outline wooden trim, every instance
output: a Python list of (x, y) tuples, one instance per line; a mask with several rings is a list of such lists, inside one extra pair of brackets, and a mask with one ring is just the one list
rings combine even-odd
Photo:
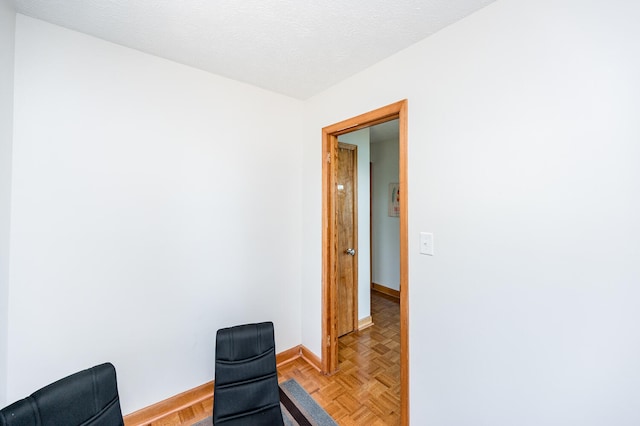
[(147, 425), (171, 414), (181, 411), (181, 410), (213, 397), (214, 383), (215, 382), (211, 381), (204, 384), (174, 396), (152, 405), (141, 409), (125, 416), (124, 421), (125, 426), (140, 426)]
[(404, 100), (400, 106), (399, 115), (399, 167), (400, 199), (400, 336), (400, 368), (401, 384), (400, 389), (401, 413), (401, 426), (408, 426), (410, 422), (409, 395), (410, 382), (409, 369), (409, 287), (408, 254), (408, 195), (409, 191), (408, 178), (408, 101)]
[(365, 329), (369, 327), (374, 325), (373, 321), (371, 316), (368, 316), (359, 320), (358, 321), (358, 331), (364, 330)]
[(283, 365), (292, 361), (293, 361), (301, 356), (301, 351), (302, 345), (298, 345), (282, 352), (276, 354), (276, 364), (278, 368)]
[[(203, 401), (213, 398), (214, 390), (214, 380), (204, 384), (129, 414), (124, 417), (125, 426), (145, 426)], [(320, 371), (320, 359), (308, 349), (302, 345), (298, 345), (282, 352), (276, 354), (276, 363), (278, 368), (287, 363), (302, 358), (313, 367)]]
[(407, 101), (403, 100), (354, 117), (353, 117), (323, 128), (323, 133), (325, 132), (336, 137), (343, 134), (348, 133), (368, 127), (383, 123), (398, 118), (400, 111)]
[(322, 131), (322, 266), (322, 302), (323, 310), (321, 344), (321, 369), (324, 374), (331, 374), (337, 370), (337, 354), (334, 354), (334, 347), (337, 347), (337, 323), (335, 297), (336, 292), (335, 285), (331, 285), (336, 279), (335, 215), (330, 213), (334, 211), (336, 194), (334, 190), (336, 169), (334, 165), (336, 156), (337, 137), (325, 128)]
[(333, 214), (335, 203), (335, 168), (332, 161), (336, 154), (337, 136), (394, 119), (399, 119), (399, 182), (401, 186), (400, 197), (400, 330), (401, 337), (400, 372), (400, 414), (402, 426), (409, 426), (409, 332), (408, 328), (409, 318), (408, 300), (409, 295), (408, 270), (408, 106), (407, 99), (386, 106), (334, 124), (322, 129), (322, 311), (321, 362), (322, 370), (326, 375), (335, 372), (338, 366), (338, 349), (336, 321), (336, 268), (335, 219)]
[(399, 300), (400, 298), (400, 291), (391, 288), (375, 283), (371, 283), (371, 289), (378, 292), (394, 298)]
[(301, 345), (301, 358), (303, 359), (318, 371), (321, 372), (322, 370), (322, 364), (320, 358), (303, 345)]
[(337, 279), (337, 253), (336, 214), (335, 216), (337, 170), (336, 163), (338, 143), (337, 135), (326, 133), (323, 128), (323, 140), (328, 155), (327, 161), (323, 163), (323, 175), (324, 179), (323, 192), (325, 196), (323, 200), (323, 222), (327, 224), (323, 227), (323, 256), (326, 260), (323, 264), (323, 306), (327, 308), (323, 320), (322, 355), (322, 372), (326, 374), (332, 374), (336, 372), (338, 367), (338, 356), (337, 352), (338, 342), (337, 317), (337, 289), (335, 284)]

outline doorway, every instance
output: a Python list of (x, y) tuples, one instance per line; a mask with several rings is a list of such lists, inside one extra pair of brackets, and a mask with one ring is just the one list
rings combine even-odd
[(399, 119), (399, 208), (398, 212), (400, 227), (400, 369), (401, 388), (400, 393), (401, 425), (409, 425), (409, 378), (408, 325), (408, 217), (407, 202), (408, 198), (407, 177), (407, 101), (404, 100), (337, 123), (322, 129), (322, 154), (323, 158), (322, 177), (322, 328), (322, 368), (324, 373), (331, 374), (338, 369), (338, 287), (338, 263), (340, 254), (338, 244), (336, 210), (338, 206), (337, 191), (337, 174), (338, 136), (395, 119)]

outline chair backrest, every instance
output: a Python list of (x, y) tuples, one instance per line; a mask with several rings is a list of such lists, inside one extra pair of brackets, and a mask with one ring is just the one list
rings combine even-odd
[(66, 377), (38, 390), (28, 397), (18, 401), (0, 410), (0, 426), (114, 426), (124, 426), (120, 407), (115, 368), (111, 363), (105, 363), (79, 372)]
[(213, 425), (250, 425), (254, 426), (269, 425), (283, 425), (282, 414), (280, 407), (275, 352), (273, 322), (243, 325), (218, 330), (216, 337), (216, 347)]

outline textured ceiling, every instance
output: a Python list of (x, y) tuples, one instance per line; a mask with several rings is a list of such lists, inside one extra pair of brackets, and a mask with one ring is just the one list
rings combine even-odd
[(305, 99), (360, 71), (485, 6), (495, 0), (326, 0), (318, 1), (296, 0), (14, 0), (17, 12), (125, 46), (300, 99)]

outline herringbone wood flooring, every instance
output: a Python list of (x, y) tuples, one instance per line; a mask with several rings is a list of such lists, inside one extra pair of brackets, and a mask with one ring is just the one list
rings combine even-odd
[[(280, 382), (293, 378), (342, 426), (359, 425), (371, 426), (400, 424), (400, 326), (399, 301), (372, 290), (371, 310), (374, 325), (364, 330), (345, 335), (339, 339), (339, 371), (331, 376), (324, 376), (305, 361), (299, 358), (280, 367), (278, 371)], [(191, 406), (179, 412), (148, 425), (153, 426), (190, 425), (212, 415), (212, 400)]]

